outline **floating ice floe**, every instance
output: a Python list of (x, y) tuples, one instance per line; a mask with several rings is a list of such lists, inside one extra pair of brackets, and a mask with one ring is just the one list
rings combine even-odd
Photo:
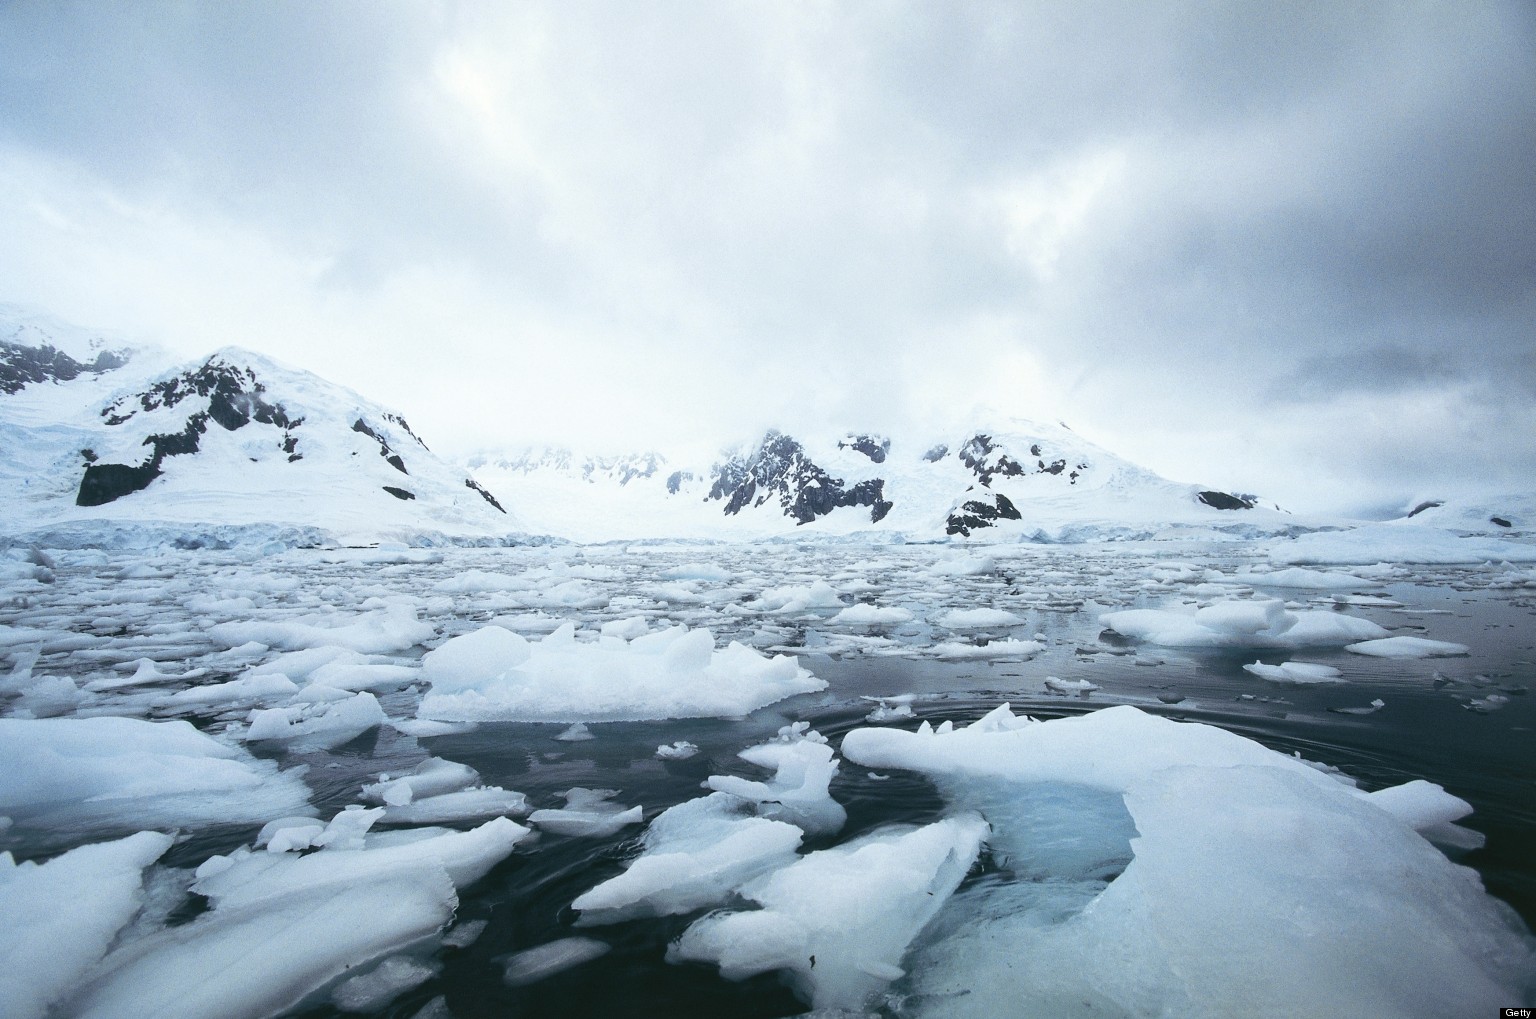
[(1385, 707), (1385, 702), (1379, 698), (1372, 700), (1367, 706), (1337, 707), (1330, 707), (1326, 710), (1334, 713), (1354, 715), (1367, 715), (1375, 713)]
[(1347, 645), (1345, 650), (1358, 654), (1376, 657), (1393, 658), (1418, 658), (1463, 656), (1469, 654), (1470, 648), (1461, 644), (1408, 636), (1398, 636), (1365, 641)]
[(560, 733), (553, 737), (554, 740), (564, 742), (581, 742), (593, 740), (596, 738), (585, 723), (577, 722), (568, 727)]
[(843, 608), (844, 604), (837, 590), (824, 580), (817, 579), (807, 586), (789, 585), (765, 590), (751, 605), (760, 611), (787, 614), (801, 613), (811, 609)]
[(426, 829), (364, 839), (359, 832), (340, 842), (364, 848), (327, 847), (311, 854), (238, 852), (228, 857), (213, 857), (199, 868), (192, 890), (208, 899), (211, 909), (185, 924), (160, 929), (111, 951), (62, 1007), (67, 1014), (85, 1019), (115, 1019), (127, 1015), (153, 1015), (160, 1019), (199, 1019), (215, 1015), (232, 1019), (255, 1019), (286, 1010), (349, 971), (435, 936), (452, 918), (459, 889), (479, 879), (529, 833), (527, 829), (501, 817), (466, 833)]
[(229, 746), (198, 731), (187, 721), (153, 722), (127, 718), (99, 717), (43, 720), (0, 719), (0, 814), (12, 817), (18, 825), (51, 830), (126, 831), (197, 824), (255, 822), (282, 814), (297, 814), (308, 810), (309, 791), (296, 769), (280, 772), (274, 762), (258, 760), (242, 749)]
[(1380, 586), (1378, 582), (1345, 573), (1312, 570), (1299, 567), (1292, 567), (1268, 572), (1239, 572), (1233, 579), (1240, 583), (1258, 587), (1274, 587), (1322, 590), (1347, 590)]
[(571, 905), (580, 912), (582, 925), (617, 922), (639, 916), (687, 913), (724, 902), (740, 885), (763, 873), (792, 863), (803, 835), (798, 826), (754, 815), (749, 803), (727, 793), (716, 793), (673, 806), (655, 818), (641, 837), (642, 853), (628, 864), (626, 871), (579, 896)]
[(640, 806), (625, 808), (609, 801), (619, 790), (593, 789), (575, 787), (562, 794), (566, 801), (565, 808), (534, 810), (527, 819), (543, 830), (563, 836), (600, 838), (609, 836), (630, 825), (642, 823), (643, 811)]
[(914, 617), (911, 611), (900, 607), (876, 605), (861, 603), (844, 608), (826, 621), (828, 625), (861, 626), (890, 626), (910, 622)]
[(840, 830), (847, 818), (845, 808), (830, 796), (829, 786), (838, 769), (838, 763), (824, 737), (803, 721), (781, 728), (774, 740), (742, 750), (738, 756), (751, 763), (775, 772), (768, 781), (756, 781), (734, 776), (709, 776), (706, 787), (755, 803), (759, 815), (789, 822), (811, 835), (828, 835)]
[(253, 711), (243, 737), (248, 742), (274, 741), (287, 744), (291, 750), (300, 751), (334, 748), (387, 721), (376, 696), (367, 692), (360, 692), (350, 696), (342, 695), (341, 699), (302, 703)]
[(667, 760), (686, 760), (698, 754), (700, 748), (691, 742), (680, 740), (669, 745), (665, 744), (658, 746), (655, 755), (658, 759)]
[[(1277, 1015), (1386, 1014), (1429, 1017), (1487, 1012), (1525, 993), (1536, 970), (1536, 945), (1509, 908), (1486, 895), (1474, 872), (1450, 862), (1422, 836), (1441, 837), (1471, 808), (1428, 782), (1365, 794), (1339, 777), (1215, 727), (1156, 718), (1127, 705), (1039, 724), (1016, 718), (1003, 707), (965, 729), (855, 729), (842, 741), (843, 756), (865, 767), (910, 769), (930, 776), (956, 807), (977, 799), (992, 804), (994, 858), (1015, 880), (995, 880), (957, 895), (940, 930), (915, 948), (902, 989), (914, 1014), (964, 1018), (1013, 1014), (1158, 1014), (1203, 1017), (1235, 1016), (1259, 1001)], [(1008, 804), (1044, 796), (1069, 805), (1071, 840), (1045, 839), (1049, 852), (1030, 851), (1043, 837), (1039, 810), (1013, 811)], [(1084, 856), (1076, 846), (1120, 843), (1119, 863), (1106, 870), (1102, 848)], [(997, 858), (1000, 845), (1029, 859)]]
[(994, 573), (998, 570), (996, 560), (988, 556), (957, 556), (936, 562), (922, 571), (934, 576), (947, 576), (951, 577), (974, 576)]
[(494, 786), (481, 786), (479, 773), (466, 765), (430, 757), (409, 772), (395, 776), (381, 775), (378, 782), (363, 786), (362, 799), (385, 805), (384, 820), (391, 823), (417, 824), (472, 820), (528, 812), (524, 793), (510, 791)]
[(734, 980), (777, 969), (789, 977), (792, 988), (815, 1008), (863, 1010), (892, 981), (905, 975), (900, 965), (909, 944), (933, 918), (975, 862), (989, 828), (979, 815), (965, 814), (919, 828), (893, 828), (871, 833), (845, 844), (808, 855), (741, 888), (741, 894), (762, 909), (712, 914), (694, 923), (668, 951), (668, 960), (717, 962), (724, 977)]
[(1101, 615), (1101, 622), (1115, 632), (1163, 646), (1196, 647), (1286, 648), (1341, 646), (1358, 641), (1385, 637), (1389, 632), (1371, 621), (1330, 610), (1287, 610), (1283, 602), (1274, 600), (1220, 602), (1204, 608), (1122, 610)]
[(912, 703), (915, 699), (914, 693), (890, 697), (862, 697), (863, 700), (874, 702), (876, 706), (866, 715), (865, 721), (874, 724), (886, 724), (914, 718)]
[(612, 948), (607, 943), (584, 937), (572, 937), (551, 942), (518, 952), (508, 958), (504, 966), (503, 981), (508, 987), (519, 987), (534, 983), (607, 954)]
[(1315, 663), (1287, 662), (1276, 665), (1268, 665), (1258, 661), (1241, 666), (1246, 671), (1261, 678), (1275, 682), (1295, 684), (1310, 684), (1342, 682), (1342, 674), (1339, 669)]
[(117, 841), (81, 846), (43, 863), (15, 863), (9, 852), (0, 853), (0, 973), (0, 1012), (13, 1019), (32, 1019), (46, 1015), (50, 1005), (69, 992), (106, 953), (116, 936), (145, 903), (142, 872), (172, 846), (171, 836), (142, 831)]
[(436, 631), (432, 625), (418, 620), (415, 609), (404, 605), (392, 605), (361, 614), (342, 614), (267, 621), (253, 620), (217, 624), (209, 628), (207, 636), (231, 649), (252, 641), (287, 650), (334, 647), (366, 654), (376, 654), (404, 651), (433, 639)]
[(371, 969), (343, 981), (331, 990), (331, 1000), (341, 1010), (349, 1012), (378, 1012), (402, 994), (418, 986), (437, 975), (441, 970), (441, 965), (401, 955), (388, 957)]
[(592, 643), (576, 642), (573, 626), (568, 623), (536, 644), (495, 626), (450, 639), (423, 659), (423, 676), (432, 686), (418, 708), (418, 717), (441, 720), (611, 721), (693, 717), (736, 717), (793, 695), (825, 689), (826, 685), (787, 656), (767, 657), (737, 642), (717, 651), (711, 631), (678, 626), (627, 641), (605, 636)]
[(1099, 690), (1099, 686), (1085, 679), (1074, 679), (1070, 680), (1049, 676), (1044, 679), (1044, 684), (1047, 689), (1060, 693), (1074, 693), (1083, 695)]
[(955, 609), (941, 614), (932, 621), (936, 624), (949, 629), (980, 629), (1021, 625), (1026, 621), (1016, 614), (1002, 610), (986, 608)]

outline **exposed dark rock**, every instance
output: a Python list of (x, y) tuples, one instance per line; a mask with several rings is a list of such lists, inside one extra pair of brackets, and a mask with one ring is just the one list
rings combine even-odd
[(76, 504), (80, 506), (99, 506), (144, 489), (161, 473), (157, 463), (152, 462), (143, 465), (101, 464), (92, 463), (87, 465), (77, 494)]
[(100, 412), (108, 426), (122, 425), (140, 412), (174, 407), (193, 395), (206, 398), (208, 408), (189, 414), (181, 431), (151, 434), (142, 443), (151, 449), (150, 457), (138, 465), (98, 464), (92, 451), (77, 496), (77, 505), (101, 505), (142, 489), (162, 473), (161, 466), (165, 457), (195, 454), (211, 420), (232, 432), (254, 421), (283, 429), (281, 448), (291, 462), (303, 457), (296, 452), (298, 440), (291, 430), (303, 425), (303, 417), (291, 418), (281, 404), (267, 402), (261, 395), (266, 391), (253, 372), (213, 357), (197, 369), (166, 379), (135, 395), (122, 397)]
[(982, 485), (990, 487), (994, 477), (1012, 477), (1030, 474), (1066, 475), (1072, 485), (1090, 465), (1085, 462), (1077, 463), (1075, 469), (1068, 471), (1068, 461), (1062, 457), (1047, 463), (1043, 458), (1041, 446), (1035, 443), (1030, 446), (1030, 454), (1037, 458), (1036, 468), (1030, 469), (1008, 455), (990, 435), (978, 433), (961, 446), (959, 453), (960, 458), (974, 473)]
[(1430, 509), (1437, 508), (1444, 505), (1443, 500), (1428, 500), (1418, 504), (1406, 515), (1410, 518)]
[(504, 514), (506, 513), (505, 509), (491, 493), (481, 485), (474, 480), (466, 478), (465, 481), (466, 486), (477, 492), (492, 506)]
[(991, 527), (1000, 519), (1021, 520), (1021, 514), (1012, 502), (1002, 493), (987, 493), (984, 497), (965, 501), (950, 514), (946, 522), (946, 533), (950, 535), (958, 534), (968, 537), (972, 530)]
[(671, 494), (677, 494), (685, 482), (691, 482), (695, 477), (692, 472), (679, 470), (674, 472), (668, 476), (666, 483), (667, 491)]
[(1512, 524), (1510, 520), (1497, 516), (1490, 516), (1489, 522), (1504, 528), (1511, 528)]
[(1257, 502), (1252, 496), (1235, 495), (1217, 491), (1202, 491), (1197, 494), (1198, 501), (1206, 505), (1219, 510), (1241, 510), (1252, 509)]
[(398, 426), (424, 449), (429, 449), (421, 438), (415, 434), (406, 421), (403, 416), (392, 413), (384, 413), (385, 419)]
[(99, 374), (122, 367), (128, 361), (124, 351), (105, 351), (98, 353), (94, 360), (83, 363), (48, 344), (38, 347), (27, 346), (0, 340), (0, 393), (13, 394), (32, 384), (44, 382), (68, 382), (84, 374)]
[(872, 462), (879, 464), (885, 462), (892, 442), (887, 438), (861, 434), (851, 435), (837, 444), (839, 449), (850, 448), (867, 456)]
[(412, 492), (392, 486), (382, 486), (384, 491), (401, 500), (413, 500), (417, 497)]
[(937, 462), (945, 457), (949, 452), (948, 446), (944, 444), (940, 444), (932, 447), (923, 454), (923, 459), (928, 462)]
[[(145, 411), (174, 407), (187, 398), (197, 396), (209, 399), (208, 415), (228, 430), (236, 430), (252, 420), (289, 430), (303, 424), (303, 418), (290, 418), (281, 404), (269, 404), (262, 398), (265, 388), (249, 367), (243, 368), (212, 357), (197, 369), (163, 380), (141, 393), (120, 399), (100, 412), (110, 426), (128, 421), (141, 409)], [(137, 401), (139, 408), (129, 407)]]
[[(380, 448), (380, 455), (397, 470), (403, 474), (409, 475), (402, 458), (392, 450), (387, 441), (362, 419), (360, 418), (353, 423), (352, 430), (365, 435), (375, 440)], [(393, 419), (394, 415), (386, 415)]]
[(870, 479), (845, 489), (843, 480), (831, 476), (807, 457), (802, 446), (791, 437), (772, 431), (767, 434), (758, 449), (746, 457), (735, 457), (714, 467), (715, 479), (707, 499), (727, 501), (723, 511), (731, 516), (748, 506), (761, 506), (774, 498), (786, 514), (802, 525), (825, 515), (840, 507), (865, 506), (871, 509), (871, 522), (878, 522), (888, 514), (893, 504), (884, 498), (884, 479)]
[(80, 450), (80, 454), (86, 463), (94, 463), (98, 460), (98, 456), (91, 448), (84, 448)]
[(961, 459), (976, 475), (983, 485), (989, 485), (994, 476), (1017, 476), (1025, 473), (1024, 468), (1000, 449), (989, 435), (978, 433), (961, 446), (958, 453)]

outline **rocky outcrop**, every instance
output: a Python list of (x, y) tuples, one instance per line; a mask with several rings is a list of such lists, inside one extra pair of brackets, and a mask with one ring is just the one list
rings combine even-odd
[(1196, 497), (1199, 502), (1218, 510), (1245, 510), (1254, 508), (1256, 501), (1256, 497), (1245, 495), (1235, 495), (1223, 492), (1207, 490), (1199, 492)]
[(843, 507), (869, 507), (871, 523), (877, 523), (889, 513), (893, 504), (885, 498), (883, 479), (867, 479), (846, 488), (842, 478), (835, 478), (808, 458), (802, 445), (790, 436), (772, 430), (752, 454), (731, 458), (713, 467), (713, 482), (706, 499), (725, 501), (724, 512), (732, 516), (748, 506), (759, 507), (775, 501), (785, 514), (799, 524), (808, 523)]
[(1021, 514), (1012, 502), (1004, 494), (987, 492), (965, 500), (950, 513), (946, 521), (946, 534), (968, 536), (975, 530), (993, 526), (1000, 520), (1021, 520)]
[(149, 457), (137, 464), (102, 463), (89, 456), (76, 497), (78, 506), (100, 506), (145, 488), (162, 473), (164, 459), (197, 453), (210, 421), (231, 432), (255, 421), (281, 429), (277, 446), (290, 462), (302, 459), (294, 430), (303, 425), (303, 417), (291, 417), (280, 403), (269, 403), (263, 396), (265, 389), (251, 369), (240, 367), (214, 357), (196, 369), (165, 379), (134, 395), (122, 397), (101, 410), (100, 415), (108, 427), (122, 426), (140, 413), (172, 408), (191, 398), (206, 399), (204, 407), (188, 415), (180, 431), (153, 433), (142, 441), (150, 450)]
[(102, 351), (90, 362), (81, 362), (50, 345), (33, 347), (0, 340), (0, 392), (11, 394), (19, 392), (29, 385), (47, 382), (68, 382), (86, 374), (101, 374), (121, 367), (128, 362), (126, 351)]

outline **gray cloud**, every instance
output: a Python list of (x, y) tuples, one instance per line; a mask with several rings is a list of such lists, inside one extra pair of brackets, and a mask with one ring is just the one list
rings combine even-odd
[[(1438, 388), (1450, 400), (1499, 400), (1504, 421), (1530, 421), (1536, 393), (1536, 182), (1536, 23), (1529, 5), (923, 4), (820, 6), (584, 3), (386, 7), (274, 2), (261, 4), (11, 4), (0, 21), (0, 166), (17, 185), (0, 218), (22, 241), (0, 257), (0, 272), (47, 297), (184, 334), (226, 322), (388, 401), (454, 443), (713, 430), (729, 437), (768, 421), (903, 423), (981, 398), (1060, 414), (1165, 470), (1222, 482), (1234, 455), (1288, 486), (1295, 457), (1327, 454), (1307, 431), (1320, 413), (1336, 425), (1374, 400)], [(1536, 428), (1455, 432), (1470, 485), (1536, 450)], [(1379, 454), (1312, 470), (1420, 483), (1399, 436), (1373, 435)], [(1220, 400), (1227, 429), (1288, 423), (1256, 457), (1211, 432), (1211, 403)]]

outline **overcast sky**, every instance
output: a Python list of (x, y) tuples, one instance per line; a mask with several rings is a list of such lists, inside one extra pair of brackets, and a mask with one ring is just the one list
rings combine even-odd
[(262, 350), (398, 408), (440, 453), (550, 441), (608, 448), (746, 438), (761, 427), (925, 430), (962, 423), (979, 403), (1019, 416), (1063, 420), (1083, 435), (1174, 478), (1260, 493), (1298, 510), (1361, 507), (1465, 489), (1529, 488), (1536, 473), (1536, 5), (1525, 3), (764, 2), (530, 3), (83, 3), (0, 1), (0, 298), (199, 354), (230, 343)]

